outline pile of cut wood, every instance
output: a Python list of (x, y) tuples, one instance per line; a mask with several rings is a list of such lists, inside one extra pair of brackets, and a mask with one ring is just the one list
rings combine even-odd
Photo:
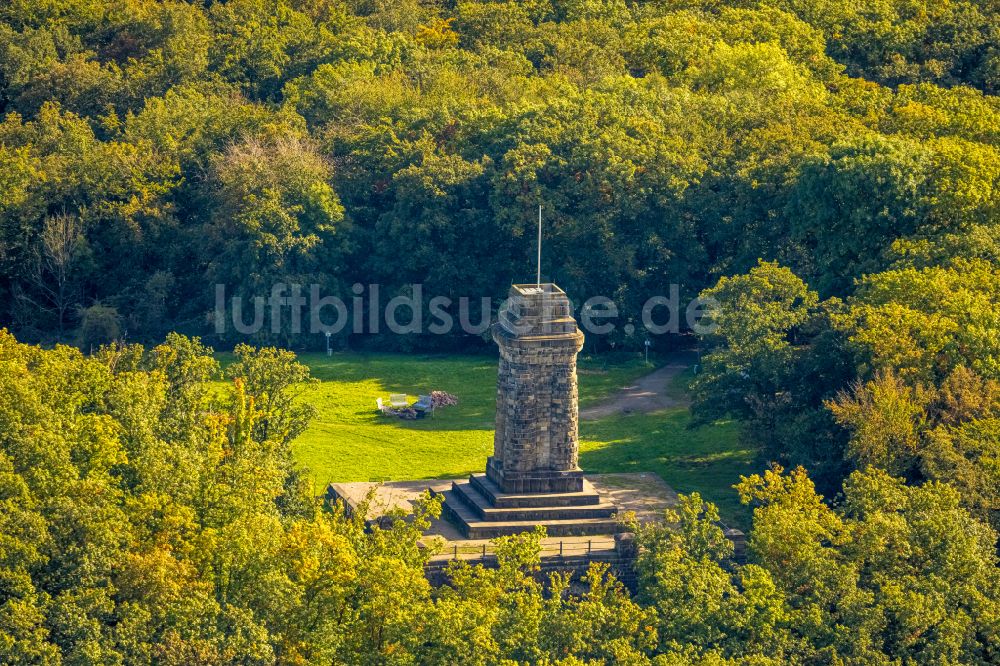
[(435, 409), (439, 407), (457, 405), (459, 400), (453, 395), (443, 391), (432, 391), (431, 394), (432, 402)]

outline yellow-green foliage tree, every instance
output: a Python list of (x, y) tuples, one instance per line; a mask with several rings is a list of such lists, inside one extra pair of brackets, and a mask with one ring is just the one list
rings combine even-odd
[(958, 492), (946, 485), (932, 482), (913, 488), (877, 469), (852, 473), (832, 507), (819, 496), (801, 467), (786, 474), (779, 468), (743, 479), (738, 486), (743, 501), (755, 507), (746, 565), (733, 567), (727, 559), (733, 549), (717, 525), (715, 509), (695, 496), (682, 498), (679, 511), (669, 514), (674, 526), (650, 526), (640, 531), (640, 598), (659, 611), (659, 638), (663, 651), (679, 663), (840, 664), (941, 663), (987, 664), (996, 659), (1000, 584), (995, 547), (996, 533), (960, 507)]
[(590, 570), (583, 595), (570, 591), (568, 578), (556, 574), (546, 586), (537, 581), (540, 533), (499, 543), (499, 570), (455, 566), (451, 586), (435, 593), (424, 574), (424, 565), (433, 552), (420, 542), (430, 518), (440, 515), (439, 500), (423, 499), (411, 515), (394, 514), (374, 527), (318, 501), (290, 457), (290, 442), (312, 415), (295, 393), (309, 372), (288, 352), (242, 346), (225, 374), (232, 382), (220, 391), (220, 366), (201, 341), (174, 334), (149, 351), (137, 345), (105, 347), (89, 358), (69, 346), (46, 350), (18, 343), (9, 333), (0, 330), (0, 662), (14, 664), (104, 663), (193, 665), (246, 664), (328, 664), (499, 663), (505, 659), (538, 662), (573, 658), (646, 663), (653, 652), (653, 620), (600, 565)]
[[(997, 386), (958, 369), (937, 396), (909, 393), (887, 376), (844, 395), (831, 408), (839, 421), (856, 429), (850, 448), (862, 462), (954, 481), (954, 487), (936, 480), (911, 487), (875, 468), (850, 475), (834, 505), (825, 504), (801, 468), (785, 476), (778, 470), (744, 479), (737, 488), (754, 509), (748, 564), (737, 565), (714, 508), (695, 496), (683, 498), (664, 525), (638, 526), (638, 596), (633, 598), (603, 564), (596, 564), (575, 584), (565, 572), (539, 576), (542, 531), (496, 541), (496, 568), (453, 562), (444, 585), (432, 589), (423, 569), (433, 551), (421, 539), (441, 505), (429, 496), (417, 502), (411, 515), (395, 512), (375, 525), (316, 500), (290, 456), (290, 442), (311, 416), (296, 392), (309, 373), (287, 352), (241, 346), (222, 387), (219, 363), (199, 340), (172, 334), (158, 347), (110, 346), (87, 358), (70, 346), (47, 350), (19, 343), (4, 330), (0, 340), (0, 662), (22, 664), (97, 663), (154, 664), (510, 664), (815, 663), (826, 660), (858, 666), (904, 658), (914, 663), (993, 663), (1000, 629), (1000, 584), (992, 529), (980, 521), (995, 501), (995, 480), (976, 465), (996, 457), (987, 434), (995, 429)], [(901, 421), (893, 405), (912, 404)]]

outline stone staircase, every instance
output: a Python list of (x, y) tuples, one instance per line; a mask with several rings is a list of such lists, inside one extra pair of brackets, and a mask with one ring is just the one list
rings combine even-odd
[(581, 492), (506, 494), (484, 474), (474, 474), (468, 481), (454, 482), (451, 489), (444, 492), (444, 516), (453, 522), (468, 539), (481, 539), (516, 534), (532, 530), (537, 525), (545, 526), (548, 536), (580, 536), (613, 533), (617, 532), (616, 507), (603, 499), (585, 478)]

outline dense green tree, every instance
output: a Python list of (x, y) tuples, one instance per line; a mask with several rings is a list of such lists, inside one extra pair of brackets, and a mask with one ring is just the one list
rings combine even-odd
[(996, 534), (960, 507), (957, 491), (937, 482), (913, 488), (879, 470), (853, 473), (844, 485), (842, 495), (832, 508), (820, 497), (802, 469), (784, 475), (780, 468), (744, 479), (738, 486), (743, 501), (755, 505), (748, 564), (732, 567), (726, 559), (732, 548), (717, 525), (717, 513), (695, 496), (682, 499), (679, 512), (669, 514), (676, 526), (650, 526), (639, 532), (645, 548), (639, 560), (642, 595), (660, 609), (660, 638), (667, 654), (675, 654), (682, 663), (889, 664), (905, 658), (913, 663), (953, 662), (987, 664), (996, 658), (998, 572), (995, 549)]
[(950, 266), (898, 269), (865, 277), (860, 283), (857, 294), (850, 299), (848, 309), (836, 318), (836, 326), (844, 330), (870, 366), (878, 368), (893, 368), (907, 376), (938, 382), (958, 366), (967, 366), (987, 378), (997, 378), (1000, 371), (996, 342), (1000, 324), (997, 320), (997, 300), (1000, 295), (1000, 285), (996, 263), (980, 259), (955, 259)]
[[(998, 8), (980, 0), (880, 3), (574, 0), (424, 2), (413, 0), (232, 0), (227, 2), (10, 0), (0, 6), (0, 320), (31, 341), (76, 343), (93, 354), (25, 346), (0, 333), (0, 661), (18, 663), (300, 664), (305, 663), (549, 662), (682, 663), (992, 663), (997, 632), (994, 535), (975, 519), (997, 525), (1000, 152)], [(804, 466), (832, 501), (822, 502), (802, 473), (752, 477), (740, 489), (757, 508), (749, 565), (733, 569), (726, 543), (696, 498), (681, 504), (678, 531), (653, 530), (643, 536), (643, 604), (636, 604), (601, 570), (592, 571), (580, 597), (563, 577), (537, 582), (537, 536), (504, 542), (501, 569), (456, 568), (446, 589), (432, 591), (420, 571), (427, 553), (415, 545), (436, 502), (369, 532), (358, 518), (319, 511), (289, 448), (311, 415), (299, 392), (308, 372), (284, 351), (239, 346), (225, 377), (202, 341), (168, 333), (179, 329), (230, 346), (245, 341), (213, 330), (214, 284), (252, 304), (276, 285), (319, 284), (331, 294), (376, 281), (395, 296), (422, 282), (426, 296), (499, 296), (534, 270), (534, 218), (541, 202), (545, 211), (545, 273), (579, 302), (597, 294), (614, 298), (624, 321), (636, 321), (646, 298), (672, 289), (716, 299), (693, 407), (700, 418), (735, 417), (763, 460)], [(266, 308), (258, 341), (288, 346), (318, 343)], [(408, 348), (442, 343), (409, 337), (378, 342)], [(607, 341), (636, 347), (643, 337), (618, 331)], [(148, 351), (126, 340), (156, 341)]]
[[(897, 243), (934, 243), (992, 227), (997, 213), (997, 104), (992, 92), (994, 10), (968, 0), (933, 10), (890, 1), (869, 10), (821, 3), (478, 2), (445, 3), (277, 0), (212, 3), (8, 2), (0, 17), (0, 103), (9, 116), (0, 139), (0, 213), (3, 217), (2, 321), (37, 339), (70, 339), (77, 309), (98, 301), (118, 309), (128, 334), (155, 341), (172, 329), (210, 335), (215, 282), (226, 282), (242, 296), (265, 296), (274, 282), (309, 281), (337, 294), (354, 282), (383, 284), (387, 293), (403, 293), (413, 281), (447, 297), (497, 295), (531, 268), (531, 219), (539, 201), (548, 207), (550, 273), (579, 303), (594, 295), (614, 297), (624, 318), (636, 320), (645, 298), (677, 284), (687, 297), (764, 259), (786, 264), (824, 295), (849, 296), (856, 278), (891, 267)], [(59, 267), (46, 250), (44, 228), (76, 220), (83, 236)], [(314, 342), (285, 330), (268, 342)], [(638, 345), (640, 338), (617, 335), (615, 344)], [(430, 344), (430, 339), (382, 344)]]
[[(340, 240), (343, 209), (330, 183), (332, 168), (311, 143), (302, 138), (284, 137), (272, 140), (250, 139), (234, 145), (214, 160), (211, 170), (211, 217), (204, 231), (208, 236), (205, 240), (213, 255), (206, 274), (218, 284), (230, 285), (251, 295), (268, 294), (275, 283), (281, 282), (305, 285), (321, 280), (320, 272), (336, 266), (342, 257)], [(289, 333), (300, 333), (269, 320), (269, 329), (277, 335), (283, 328)]]
[(891, 371), (883, 371), (870, 381), (843, 392), (828, 405), (838, 421), (852, 433), (847, 454), (861, 466), (874, 465), (914, 481), (928, 479), (950, 482), (960, 494), (963, 504), (980, 517), (996, 525), (1000, 508), (1000, 478), (996, 461), (1000, 455), (998, 421), (1000, 410), (1000, 385), (994, 380), (984, 379), (964, 367), (958, 367), (937, 387), (910, 385)]
[(837, 301), (820, 303), (818, 295), (788, 269), (772, 263), (761, 263), (747, 274), (724, 279), (702, 295), (715, 301), (707, 322), (710, 332), (705, 338), (710, 347), (704, 358), (704, 369), (694, 383), (694, 413), (707, 420), (732, 415), (743, 423), (743, 436), (758, 447), (766, 460), (808, 465), (825, 489), (837, 486), (844, 471), (843, 434), (837, 431), (823, 403), (853, 375), (853, 357), (842, 338), (832, 328), (830, 320), (839, 307)]
[(174, 185), (177, 167), (159, 159), (149, 144), (100, 141), (85, 120), (47, 103), (35, 121), (26, 122), (12, 114), (0, 126), (0, 157), (7, 175), (0, 213), (4, 268), (13, 302), (7, 315), (22, 319), (29, 316), (32, 328), (66, 328), (73, 304), (90, 305), (66, 290), (84, 288), (90, 297), (111, 301), (141, 270), (143, 255), (134, 251), (145, 232), (154, 230), (157, 221), (169, 216), (170, 205), (162, 198)]
[[(887, 375), (838, 397), (832, 413), (853, 432), (849, 451), (912, 476), (912, 487), (876, 468), (851, 474), (833, 503), (823, 501), (801, 468), (785, 476), (779, 468), (741, 481), (739, 493), (754, 509), (747, 564), (732, 563), (733, 547), (719, 526), (717, 510), (696, 496), (682, 497), (666, 523), (637, 526), (639, 595), (633, 600), (602, 565), (594, 565), (578, 587), (564, 573), (538, 578), (541, 532), (498, 540), (496, 569), (454, 562), (443, 587), (431, 588), (422, 569), (435, 550), (421, 540), (441, 501), (425, 495), (410, 514), (395, 511), (373, 526), (364, 524), (365, 505), (349, 518), (338, 505), (324, 511), (295, 478), (287, 441), (308, 415), (293, 391), (307, 376), (289, 353), (243, 347), (227, 371), (233, 385), (217, 384), (219, 365), (201, 341), (173, 335), (151, 351), (137, 345), (108, 347), (89, 357), (63, 345), (51, 350), (19, 344), (6, 331), (0, 334), (0, 619), (0, 654), (13, 663), (105, 662), (190, 664), (399, 663), (544, 663), (887, 664), (904, 657), (914, 663), (993, 663), (1000, 629), (1000, 587), (993, 531), (974, 516), (990, 517), (996, 506), (995, 440), (999, 390), (995, 383), (958, 369), (933, 396), (912, 391)], [(912, 448), (896, 435), (900, 398), (922, 409)], [(888, 460), (904, 448), (909, 457)], [(887, 433), (871, 436), (880, 422)]]

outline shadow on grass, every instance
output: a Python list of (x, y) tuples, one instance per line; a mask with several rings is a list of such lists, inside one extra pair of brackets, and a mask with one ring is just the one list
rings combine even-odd
[[(344, 352), (328, 357), (324, 354), (303, 354), (299, 358), (319, 381), (307, 388), (301, 399), (317, 408), (317, 419), (293, 445), (296, 457), (321, 489), (328, 481), (422, 480), (460, 478), (483, 471), (492, 447), (496, 393), (496, 357), (492, 355), (423, 355)], [(705, 499), (717, 503), (725, 517), (739, 525), (742, 511), (732, 485), (751, 470), (751, 454), (740, 447), (733, 423), (719, 423), (692, 430), (686, 408), (651, 414), (632, 414), (581, 423), (581, 465), (588, 473), (655, 472), (680, 493), (701, 492)], [(612, 363), (602, 358), (579, 358), (581, 404), (603, 399), (651, 369), (639, 355), (626, 355)], [(406, 421), (377, 413), (375, 399), (402, 392), (412, 397), (435, 390), (444, 390), (458, 397), (459, 405), (440, 408), (433, 418)], [(684, 391), (690, 376), (679, 376), (668, 391)]]
[(622, 416), (581, 424), (581, 442), (580, 465), (586, 472), (603, 473), (654, 472), (679, 493), (700, 492), (703, 498), (716, 504), (729, 521), (741, 524), (746, 523), (747, 512), (739, 502), (736, 491), (732, 487), (742, 476), (753, 472), (753, 451), (740, 445), (736, 425), (730, 422), (720, 422), (690, 429), (690, 415), (684, 408), (650, 414)]
[[(303, 399), (318, 408), (318, 421), (342, 422), (386, 428), (403, 432), (493, 430), (495, 423), (496, 377), (496, 355), (420, 355), (385, 353), (344, 353), (329, 356), (313, 353), (299, 355), (300, 360), (309, 366), (313, 377), (320, 382), (308, 389)], [(636, 377), (654, 370), (655, 366), (647, 366), (638, 355), (624, 355), (610, 362), (602, 358), (580, 357), (581, 404), (588, 404), (605, 398)], [(391, 393), (405, 393), (412, 399), (435, 390), (445, 391), (458, 397), (458, 405), (441, 408), (431, 417), (417, 420), (409, 420), (383, 416), (376, 411), (375, 400), (380, 397), (386, 400)]]
[(356, 382), (375, 378), (393, 389), (413, 389), (414, 385), (438, 381), (450, 371), (462, 373), (496, 372), (497, 356), (488, 354), (468, 355), (385, 353), (362, 353), (342, 352), (332, 356), (316, 353), (299, 354), (299, 360), (309, 366), (313, 377), (325, 381), (337, 381)]

